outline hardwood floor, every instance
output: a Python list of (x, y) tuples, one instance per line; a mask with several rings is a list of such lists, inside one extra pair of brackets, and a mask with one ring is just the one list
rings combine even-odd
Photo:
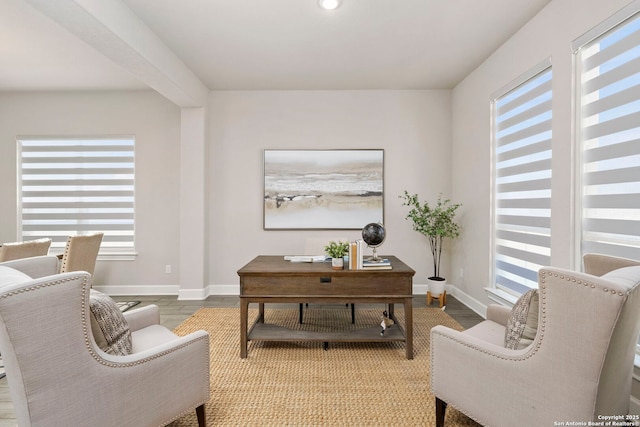
[[(160, 311), (161, 323), (168, 328), (172, 330), (190, 316), (201, 307), (239, 307), (239, 298), (235, 296), (213, 296), (201, 301), (185, 301), (177, 300), (175, 296), (128, 296), (126, 297), (113, 297), (117, 301), (140, 301), (139, 307), (151, 304), (157, 305)], [(447, 304), (445, 311), (465, 328), (470, 328), (484, 319), (451, 296), (447, 296)], [(17, 426), (8, 388), (6, 377), (0, 380), (0, 427)], [(426, 297), (423, 295), (414, 295), (414, 307), (426, 307)], [(434, 301), (430, 306), (437, 307), (438, 302)]]

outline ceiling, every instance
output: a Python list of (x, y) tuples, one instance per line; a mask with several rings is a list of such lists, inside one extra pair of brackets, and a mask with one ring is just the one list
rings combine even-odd
[[(316, 0), (109, 0), (137, 16), (136, 26), (149, 27), (160, 43), (210, 90), (289, 90), (396, 89), (451, 89), (458, 83), (545, 6), (549, 0), (347, 0), (336, 10), (326, 11), (319, 8)], [(60, 17), (54, 20), (42, 13), (44, 1), (0, 0), (0, 90), (49, 90), (136, 89), (152, 87), (135, 70), (107, 55), (110, 47), (99, 47), (86, 37), (69, 31)], [(66, 0), (81, 7), (104, 0)]]

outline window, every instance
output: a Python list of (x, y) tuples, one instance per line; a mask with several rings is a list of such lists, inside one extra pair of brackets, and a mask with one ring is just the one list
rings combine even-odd
[[(574, 51), (576, 55), (579, 115), (578, 119), (581, 150), (578, 167), (581, 173), (578, 188), (579, 193), (576, 222), (581, 229), (578, 256), (593, 252), (636, 259), (640, 259), (640, 13), (640, 6), (635, 2), (574, 42)], [(636, 366), (640, 366), (640, 338), (636, 350)]]
[(551, 206), (552, 72), (548, 59), (500, 91), (492, 99), (492, 122), (494, 183), (493, 188), (494, 207), (493, 220), (493, 282), (498, 290), (506, 292), (512, 299), (532, 288), (537, 288), (537, 270), (550, 263), (550, 224)]
[(580, 257), (586, 253), (595, 252), (636, 259), (640, 259), (640, 14), (629, 16), (629, 11), (622, 10), (623, 15), (616, 15), (602, 27), (598, 27), (575, 43), (578, 72), (579, 117), (578, 117), (581, 152), (579, 167), (581, 171), (581, 180), (578, 190), (580, 194), (577, 223), (580, 228)]
[(19, 164), (19, 212), (20, 230), (23, 241), (47, 236), (53, 239), (52, 248), (64, 248), (67, 236), (77, 234), (89, 234), (95, 232), (105, 232), (100, 254), (133, 254), (134, 248), (134, 137), (86, 138), (18, 138)]

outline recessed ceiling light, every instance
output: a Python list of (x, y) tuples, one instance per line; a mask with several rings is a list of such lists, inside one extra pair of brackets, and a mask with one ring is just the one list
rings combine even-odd
[(333, 10), (337, 8), (340, 4), (340, 0), (319, 0), (318, 2), (320, 7), (326, 10)]

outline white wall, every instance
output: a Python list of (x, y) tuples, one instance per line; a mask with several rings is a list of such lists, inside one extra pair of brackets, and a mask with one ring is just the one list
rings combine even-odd
[[(627, 4), (629, 0), (554, 0), (454, 89), (452, 101), (452, 173), (452, 197), (463, 204), (463, 233), (453, 249), (452, 270), (456, 272), (456, 286), (480, 307), (489, 303), (484, 287), (490, 286), (490, 178), (491, 174), (490, 95), (546, 58), (551, 57), (553, 73), (552, 241), (552, 264), (559, 267), (573, 267), (572, 234), (573, 196), (572, 189), (574, 141), (573, 137), (572, 92), (573, 91), (571, 42)], [(460, 269), (464, 271), (464, 277), (459, 276)]]
[(290, 255), (303, 253), (306, 239), (328, 240), (337, 236), (353, 240), (360, 237), (360, 231), (266, 231), (262, 229), (263, 209), (263, 149), (385, 149), (385, 224), (388, 236), (378, 253), (396, 255), (417, 271), (414, 283), (425, 283), (430, 262), (425, 238), (412, 230), (410, 222), (404, 220), (407, 211), (398, 197), (404, 189), (418, 193), (431, 202), (441, 192), (448, 196), (450, 189), (450, 91), (221, 91), (211, 93), (210, 104), (210, 278), (213, 294), (238, 289), (237, 270), (258, 254)]
[[(139, 254), (134, 261), (98, 261), (95, 273), (95, 287), (108, 286), (109, 292), (144, 293), (148, 291), (177, 293), (178, 234), (179, 167), (180, 109), (153, 91), (127, 92), (106, 92), (50, 92), (0, 93), (0, 168), (3, 178), (0, 182), (0, 243), (17, 240), (16, 175), (16, 135), (78, 135), (133, 134), (136, 138), (136, 248)], [(174, 266), (174, 274), (164, 274), (167, 263)]]

